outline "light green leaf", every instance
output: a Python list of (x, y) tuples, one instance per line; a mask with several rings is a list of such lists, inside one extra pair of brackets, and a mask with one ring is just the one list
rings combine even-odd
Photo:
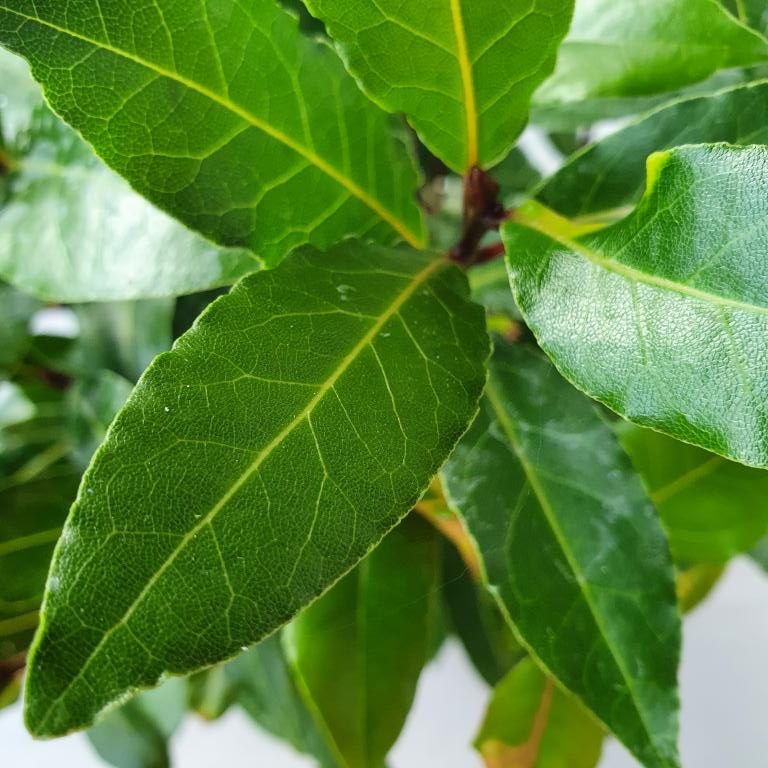
[(83, 482), (55, 560), (27, 684), (27, 721), (33, 733), (54, 735), (88, 724), (103, 707), (131, 690), (153, 685), (164, 672), (183, 673), (223, 660), (270, 633), (319, 596), (356, 563), (412, 508), (473, 417), (483, 384), (488, 343), (482, 310), (469, 302), (466, 277), (442, 256), (346, 242), (324, 254), (310, 249), (294, 253), (278, 269), (248, 277), (229, 294), (213, 303), (193, 328), (152, 364), (114, 424)]
[(178, 679), (169, 681), (156, 690), (144, 693), (108, 714), (87, 732), (88, 739), (101, 758), (117, 768), (170, 768), (167, 741), (182, 721), (186, 708), (186, 682)]
[(768, 472), (728, 461), (724, 458), (672, 439), (662, 434), (623, 422), (618, 427), (619, 438), (641, 476), (658, 511), (668, 534), (673, 555), (680, 563), (722, 563), (739, 553), (749, 550), (768, 532)]
[(543, 348), (570, 382), (630, 420), (751, 466), (768, 466), (766, 347), (768, 312), (765, 274), (768, 201), (768, 147), (688, 146), (650, 156), (647, 193), (633, 214), (624, 221), (592, 235), (577, 238), (568, 233), (568, 224), (532, 206), (520, 216), (539, 232), (511, 222), (503, 227), (512, 287), (520, 310)]
[(380, 546), (329, 592), (301, 614), (288, 628), (285, 635), (289, 656), (309, 705), (327, 730), (341, 764), (350, 768), (383, 768), (385, 759), (401, 730), (411, 706), (419, 676), (430, 652), (438, 589), (438, 541), (436, 531), (420, 517), (412, 516), (387, 536)]
[(573, 8), (573, 0), (512, 0), (502, 3), (485, 0), (428, 0), (406, 3), (399, 0), (363, 0), (351, 4), (345, 0), (304, 0), (311, 12), (323, 20), (349, 68), (369, 95), (387, 111), (404, 112), (428, 148), (455, 171), (462, 172), (475, 165), (487, 167), (504, 158), (527, 122), (529, 103), (534, 89), (553, 71), (558, 46), (567, 31)]
[(689, 97), (662, 106), (607, 138), (576, 153), (564, 167), (532, 193), (541, 202), (566, 216), (579, 217), (621, 213), (622, 208), (636, 203), (644, 191), (646, 158), (653, 152), (685, 144), (722, 141), (737, 144), (768, 143), (768, 82), (759, 82), (708, 94)]
[(720, 69), (748, 66), (768, 60), (768, 41), (730, 15), (716, 0), (645, 0), (641, 12), (629, 12), (626, 6), (613, 0), (577, 0), (572, 27), (561, 47), (555, 73), (536, 94), (538, 103), (578, 102), (595, 97), (630, 97), (664, 92), (705, 79)]
[(295, 19), (271, 0), (228, 0), (180, 5), (173, 0), (162, 0), (138, 9), (131, 0), (89, 0), (74, 8), (57, 0), (4, 0), (0, 8), (0, 43), (28, 59), (52, 106), (90, 142), (105, 161), (157, 205), (222, 245), (248, 247), (271, 265), (303, 242), (326, 246), (349, 234), (390, 242), (401, 239), (423, 246), (423, 221), (416, 202), (417, 175), (407, 150), (389, 134), (388, 118), (363, 97), (331, 49), (300, 34)]
[(511, 629), (488, 591), (473, 579), (458, 552), (451, 543), (444, 547), (443, 558), (444, 568), (443, 593), (451, 628), (462, 643), (474, 667), (489, 685), (494, 686), (525, 656), (525, 652), (515, 638)]
[(591, 403), (562, 379), (544, 357), (528, 348), (497, 344), (490, 375), (480, 415), (443, 470), (443, 483), (452, 506), (461, 514), (482, 556), (487, 583), (528, 649), (555, 678), (580, 698), (648, 768), (678, 766), (676, 670), (680, 644), (680, 629), (669, 550), (655, 512), (627, 458)]
[(495, 688), (483, 722), (474, 744), (482, 756), (488, 768), (594, 768), (599, 761), (604, 733), (599, 725), (577, 700), (560, 690), (541, 671), (532, 660), (526, 659), (507, 675)]
[[(45, 300), (61, 302), (100, 301), (177, 295), (233, 282), (260, 267), (260, 260), (250, 251), (217, 247), (150, 205), (95, 157), (88, 146), (45, 106), (39, 105), (31, 115), (25, 135), (8, 153), (12, 171), (9, 181), (9, 200), (0, 210), (0, 276), (24, 291)], [(2, 58), (11, 55), (0, 50)]]

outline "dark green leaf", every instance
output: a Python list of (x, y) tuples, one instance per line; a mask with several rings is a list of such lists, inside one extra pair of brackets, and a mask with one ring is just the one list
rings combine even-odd
[(363, 0), (351, 4), (345, 0), (304, 0), (311, 12), (325, 22), (347, 65), (373, 99), (388, 111), (404, 112), (428, 148), (455, 171), (462, 172), (475, 165), (488, 166), (504, 158), (527, 122), (529, 103), (534, 89), (552, 72), (559, 43), (567, 31), (573, 8), (573, 0), (535, 0), (500, 3), (489, 0), (424, 0), (408, 3), (397, 0)]
[(387, 754), (397, 738), (411, 706), (420, 673), (429, 656), (433, 626), (437, 609), (439, 548), (436, 531), (419, 517), (411, 516), (384, 539), (378, 548), (330, 591), (296, 618), (286, 631), (288, 652), (308, 701), (327, 730), (343, 764), (351, 768), (382, 768)]
[(768, 537), (765, 537), (757, 543), (749, 553), (750, 557), (766, 571), (768, 571)]
[(707, 78), (719, 69), (747, 66), (768, 60), (768, 41), (739, 22), (714, 0), (645, 0), (641, 12), (633, 13), (614, 0), (578, 0), (571, 30), (561, 47), (555, 73), (540, 89), (536, 97), (538, 103), (577, 102), (596, 97), (630, 97), (669, 91)]
[(768, 6), (765, 0), (722, 0), (724, 5), (738, 18), (744, 23), (759, 31), (764, 34), (768, 31)]
[(313, 756), (323, 768), (342, 768), (331, 754), (327, 732), (323, 731), (310, 713), (298, 688), (283, 649), (280, 635), (272, 635), (224, 667), (231, 682), (238, 702), (251, 717), (264, 729), (295, 747), (300, 752)]
[(680, 563), (722, 563), (739, 553), (749, 550), (768, 532), (768, 472), (734, 463), (690, 445), (679, 442), (657, 432), (624, 423), (619, 426), (620, 440), (641, 476), (658, 511), (668, 534), (673, 554)]
[(526, 659), (507, 675), (495, 688), (481, 728), (475, 740), (475, 746), (483, 757), (488, 768), (594, 768), (599, 761), (603, 739), (603, 731), (599, 725), (577, 700), (560, 690), (541, 671), (532, 660)]
[(676, 767), (677, 709), (676, 676), (680, 638), (671, 561), (664, 536), (648, 497), (610, 430), (588, 400), (562, 380), (542, 355), (526, 348), (499, 344), (491, 364), (490, 377), (480, 415), (443, 470), (443, 481), (450, 502), (462, 514), (482, 556), (487, 582), (528, 648), (561, 683), (578, 695), (648, 768)]
[(152, 364), (118, 418), (83, 482), (57, 554), (27, 684), (27, 721), (33, 733), (53, 735), (88, 724), (102, 708), (129, 690), (153, 685), (164, 672), (183, 673), (220, 661), (271, 632), (322, 593), (369, 551), (415, 504), (473, 416), (485, 377), (483, 365), (489, 349), (482, 309), (470, 303), (464, 274), (441, 256), (373, 247), (347, 241), (326, 254), (310, 249), (295, 253), (276, 270), (251, 276), (209, 307), (194, 328)]
[(186, 707), (186, 686), (183, 680), (170, 680), (157, 690), (146, 692), (109, 713), (86, 733), (97, 754), (108, 763), (119, 768), (169, 768), (170, 764), (167, 746), (167, 741), (183, 719)]
[(29, 324), (33, 315), (39, 308), (38, 302), (6, 285), (0, 283), (0, 366), (8, 366), (15, 362), (26, 349), (30, 342)]
[(768, 206), (768, 147), (689, 146), (653, 155), (649, 160), (648, 191), (632, 216), (612, 227), (577, 240), (568, 230), (568, 223), (532, 206), (520, 216), (539, 232), (511, 222), (503, 227), (512, 287), (518, 305), (539, 343), (569, 381), (628, 419), (735, 460), (755, 466), (768, 466), (766, 347), (768, 312), (764, 262)]
[(495, 685), (526, 655), (490, 594), (473, 579), (453, 544), (446, 544), (443, 555), (444, 569), (443, 592), (451, 627), (461, 641), (476, 670), (491, 686)]
[(699, 95), (666, 104), (600, 142), (590, 145), (574, 155), (565, 166), (533, 193), (541, 202), (567, 216), (582, 216), (610, 212), (636, 203), (644, 191), (646, 159), (652, 152), (690, 143), (726, 141), (735, 144), (768, 143), (768, 83), (762, 82), (721, 91), (715, 94)]
[(28, 59), (53, 108), (87, 138), (104, 160), (154, 203), (221, 244), (249, 248), (273, 265), (295, 246), (308, 242), (324, 247), (351, 233), (389, 242), (402, 238), (415, 245), (423, 245), (423, 223), (415, 198), (417, 178), (409, 152), (389, 135), (387, 117), (365, 99), (330, 49), (301, 35), (295, 20), (272, 0), (224, 0), (180, 6), (173, 0), (162, 0), (137, 9), (133, 0), (90, 0), (73, 7), (57, 0), (5, 0), (0, 7), (0, 43)]

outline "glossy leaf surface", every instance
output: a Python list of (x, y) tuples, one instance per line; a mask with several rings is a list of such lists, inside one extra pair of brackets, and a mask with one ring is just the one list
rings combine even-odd
[(542, 347), (570, 382), (628, 419), (742, 463), (768, 467), (767, 398), (768, 314), (766, 229), (768, 222), (768, 148), (756, 146), (741, 148), (717, 145), (685, 147), (654, 155), (649, 159), (648, 190), (632, 216), (597, 233), (576, 239), (568, 231), (568, 224), (534, 207), (521, 215), (535, 230), (511, 222), (503, 227), (511, 282), (518, 306)]
[(608, 137), (577, 152), (560, 171), (543, 183), (533, 194), (542, 203), (564, 215), (572, 217), (618, 212), (623, 206), (634, 205), (645, 190), (647, 157), (654, 152), (686, 144), (709, 142), (728, 142), (734, 144), (768, 144), (768, 83), (761, 82), (705, 95), (690, 97), (664, 105)]
[(496, 686), (475, 743), (488, 768), (595, 768), (600, 758), (603, 736), (601, 727), (576, 699), (563, 692), (541, 672), (532, 660), (526, 659), (505, 676), (503, 680)]
[(609, 0), (578, 0), (570, 32), (561, 47), (555, 73), (537, 93), (537, 102), (577, 102), (593, 97), (630, 97), (664, 92), (705, 79), (720, 69), (747, 66), (768, 60), (768, 41), (733, 17), (715, 0), (645, 0), (641, 12), (629, 12), (625, 5)]
[(542, 355), (525, 347), (498, 344), (480, 414), (442, 472), (444, 484), (452, 505), (462, 514), (482, 556), (487, 582), (528, 648), (559, 681), (576, 694), (648, 768), (678, 766), (676, 670), (680, 644), (680, 630), (669, 551), (656, 514), (625, 454), (591, 403), (562, 379)]
[(482, 310), (468, 301), (468, 286), (462, 272), (439, 255), (366, 246), (349, 240), (326, 254), (309, 249), (292, 255), (278, 269), (251, 276), (209, 307), (196, 325), (150, 367), (112, 427), (83, 482), (56, 557), (27, 684), (27, 722), (33, 732), (52, 735), (89, 724), (103, 707), (131, 689), (153, 685), (163, 672), (184, 673), (225, 659), (271, 632), (320, 595), (357, 562), (412, 508), (473, 417), (484, 380), (488, 343)]
[(418, 679), (429, 654), (437, 605), (439, 544), (436, 531), (422, 518), (412, 516), (390, 533), (372, 553), (330, 591), (296, 618), (286, 631), (289, 655), (308, 700), (327, 730), (343, 764), (349, 768), (382, 768), (386, 756), (400, 732), (412, 703)]
[(721, 563), (740, 553), (751, 549), (768, 531), (768, 472), (728, 461), (722, 457), (678, 441), (657, 432), (625, 423), (619, 425), (620, 440), (641, 476), (662, 519), (676, 560), (685, 563)]
[(389, 111), (404, 112), (424, 143), (453, 170), (462, 172), (474, 165), (489, 166), (504, 157), (527, 122), (529, 103), (534, 89), (553, 71), (557, 49), (568, 28), (573, 8), (573, 0), (508, 0), (502, 3), (485, 0), (425, 0), (407, 3), (396, 0), (362, 0), (351, 4), (345, 0), (304, 0), (310, 11), (326, 23), (330, 36), (335, 40), (348, 67), (375, 101)]
[(248, 248), (273, 265), (293, 247), (308, 242), (324, 247), (350, 234), (391, 242), (400, 239), (421, 245), (424, 229), (415, 198), (417, 179), (408, 151), (389, 135), (387, 117), (364, 98), (331, 50), (299, 33), (296, 20), (271, 0), (238, 0), (180, 5), (173, 0), (162, 0), (137, 9), (133, 0), (90, 0), (72, 7), (55, 0), (5, 0), (0, 7), (0, 43), (28, 59), (53, 108), (93, 144), (101, 157), (154, 203), (220, 244)]

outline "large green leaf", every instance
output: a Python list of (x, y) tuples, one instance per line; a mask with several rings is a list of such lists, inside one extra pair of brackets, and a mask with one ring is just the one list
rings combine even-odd
[(675, 559), (683, 563), (722, 563), (739, 553), (749, 550), (768, 532), (768, 472), (727, 461), (722, 457), (670, 438), (660, 433), (625, 423), (618, 426), (621, 443), (630, 456), (663, 520)]
[(624, 221), (590, 236), (575, 238), (569, 232), (567, 223), (533, 205), (519, 214), (532, 228), (509, 222), (503, 230), (513, 291), (518, 305), (543, 348), (568, 380), (628, 419), (737, 461), (757, 466), (768, 466), (766, 347), (768, 312), (765, 239), (768, 222), (768, 147), (689, 146), (653, 155), (649, 160), (648, 191), (634, 213)]
[(271, 0), (223, 0), (180, 5), (174, 0), (160, 0), (138, 9), (132, 0), (86, 0), (74, 7), (56, 0), (3, 0), (0, 10), (0, 43), (28, 59), (53, 108), (85, 136), (104, 160), (156, 204), (223, 245), (248, 247), (272, 265), (294, 246), (308, 242), (324, 247), (352, 233), (388, 242), (404, 239), (415, 245), (423, 244), (423, 223), (415, 198), (417, 177), (407, 149), (389, 134), (387, 117), (363, 97), (331, 49), (300, 34), (295, 19)]
[(451, 503), (463, 518), (482, 555), (487, 582), (528, 648), (552, 675), (581, 698), (648, 768), (676, 766), (677, 709), (676, 670), (681, 639), (669, 550), (655, 512), (627, 458), (592, 404), (557, 375), (553, 367), (536, 350), (499, 344), (491, 364), (491, 372), (480, 414), (444, 469), (442, 478)]
[(325, 254), (310, 248), (293, 254), (278, 269), (248, 277), (229, 294), (213, 303), (193, 328), (152, 364), (112, 427), (83, 482), (56, 555), (27, 684), (27, 720), (32, 732), (49, 736), (88, 724), (105, 705), (135, 688), (153, 685), (164, 672), (183, 673), (224, 659), (271, 632), (322, 593), (357, 562), (412, 508), (472, 418), (483, 385), (488, 343), (482, 310), (469, 302), (466, 277), (442, 256), (346, 242)]
[(555, 73), (536, 94), (538, 103), (577, 102), (596, 97), (629, 97), (664, 92), (705, 79), (720, 69), (745, 66), (768, 60), (768, 41), (733, 17), (715, 0), (645, 0), (641, 8), (631, 13), (626, 5), (610, 0), (578, 0), (570, 32), (561, 47)]
[(645, 190), (645, 160), (653, 152), (685, 144), (722, 141), (737, 144), (768, 143), (768, 83), (761, 82), (724, 90), (715, 94), (699, 95), (666, 104), (605, 139), (580, 150), (553, 176), (532, 193), (544, 204), (567, 216), (582, 216), (616, 212), (625, 206), (635, 204)]
[(322, 19), (338, 44), (346, 64), (372, 98), (389, 111), (405, 113), (425, 144), (442, 160), (459, 173), (474, 165), (489, 166), (506, 156), (527, 121), (529, 104), (534, 89), (552, 72), (559, 43), (567, 31), (573, 8), (573, 0), (509, 0), (503, 3), (488, 0), (422, 0), (409, 3), (398, 0), (361, 0), (352, 4), (344, 0), (304, 0), (311, 12)]
[(400, 732), (412, 704), (418, 678), (430, 652), (438, 589), (438, 540), (434, 528), (420, 518), (412, 516), (387, 536), (380, 546), (329, 592), (295, 619), (285, 632), (289, 655), (310, 705), (326, 728), (343, 764), (349, 768), (383, 768), (385, 758)]
[(603, 736), (602, 729), (577, 700), (560, 690), (541, 671), (531, 659), (525, 659), (496, 686), (475, 743), (488, 768), (595, 768), (600, 758)]

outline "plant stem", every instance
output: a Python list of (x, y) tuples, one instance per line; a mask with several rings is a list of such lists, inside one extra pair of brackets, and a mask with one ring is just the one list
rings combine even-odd
[(498, 198), (500, 189), (491, 176), (475, 165), (467, 174), (464, 181), (464, 224), (461, 239), (451, 252), (451, 259), (464, 266), (469, 266), (477, 262), (479, 245), (485, 235), (490, 231), (497, 229), (506, 217), (506, 212)]

